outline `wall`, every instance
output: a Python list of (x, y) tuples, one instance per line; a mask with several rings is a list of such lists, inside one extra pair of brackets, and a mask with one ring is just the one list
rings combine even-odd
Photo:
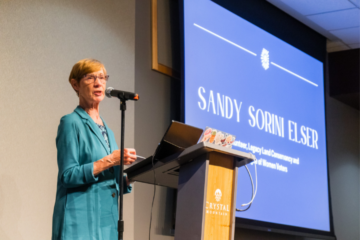
[[(35, 240), (51, 238), (52, 215), (55, 198), (57, 171), (55, 138), (61, 116), (72, 112), (78, 104), (78, 98), (68, 82), (68, 77), (72, 67), (78, 60), (88, 57), (99, 59), (104, 63), (110, 75), (109, 85), (119, 89), (134, 91), (135, 2), (129, 1), (105, 0), (101, 1), (93, 0), (14, 0), (10, 1), (1, 1), (0, 16), (0, 70), (1, 74), (0, 115), (0, 124), (1, 128), (0, 143), (0, 240)], [(114, 132), (119, 144), (120, 122), (119, 103), (115, 100), (105, 99), (100, 108), (100, 113)], [(134, 194), (130, 194), (125, 197), (126, 238), (133, 239), (133, 201)], [(134, 105), (130, 102), (127, 113), (126, 146), (134, 147)]]
[(360, 200), (359, 195), (360, 183), (359, 178), (360, 174), (359, 153), (359, 111), (350, 107), (335, 99), (328, 97), (327, 105), (328, 137), (328, 147), (331, 191), (333, 211), (335, 231), (336, 235), (340, 240), (344, 239), (360, 239), (359, 227), (360, 209)]
[(330, 178), (330, 185), (335, 233), (339, 240), (345, 240), (360, 239), (359, 224), (360, 226), (360, 137), (359, 133), (360, 129), (360, 119), (358, 110), (345, 104), (334, 98), (330, 97), (330, 82), (327, 76), (326, 95), (326, 112), (327, 128), (328, 150), (328, 155)]
[[(140, 100), (136, 103), (135, 114), (135, 146), (138, 154), (146, 157), (152, 155), (171, 121), (172, 117), (172, 106), (171, 102), (172, 96), (171, 90), (176, 83), (169, 77), (158, 72), (151, 70), (151, 21), (150, 0), (136, 0), (136, 25), (135, 58), (135, 91), (140, 95)], [(151, 239), (164, 240), (175, 239), (171, 234), (171, 222), (173, 207), (173, 202), (174, 190), (168, 188), (157, 186), (153, 211)], [(150, 212), (154, 189), (152, 185), (140, 183), (135, 183), (135, 214), (134, 212), (136, 226), (135, 239), (148, 239), (149, 234)]]

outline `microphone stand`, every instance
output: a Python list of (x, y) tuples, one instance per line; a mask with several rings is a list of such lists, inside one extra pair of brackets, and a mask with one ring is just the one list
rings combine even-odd
[(138, 94), (122, 91), (116, 90), (110, 87), (106, 89), (106, 96), (108, 97), (112, 97), (112, 96), (116, 97), (120, 100), (121, 122), (121, 134), (120, 159), (119, 182), (120, 194), (119, 207), (118, 230), (118, 240), (123, 240), (124, 225), (123, 216), (123, 198), (124, 176), (124, 143), (125, 123), (125, 119), (126, 101), (129, 100), (133, 100), (137, 101), (139, 98)]
[(120, 93), (118, 97), (120, 100), (121, 120), (121, 148), (120, 169), (119, 173), (120, 177), (119, 176), (120, 194), (119, 214), (118, 225), (118, 240), (123, 240), (124, 227), (123, 214), (123, 197), (124, 177), (124, 141), (125, 121), (125, 117), (126, 103), (127, 99), (122, 95), (121, 97)]

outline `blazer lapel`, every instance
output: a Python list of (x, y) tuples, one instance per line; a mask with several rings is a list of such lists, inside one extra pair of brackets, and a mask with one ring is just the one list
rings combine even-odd
[(104, 138), (101, 133), (99, 128), (96, 124), (86, 112), (79, 106), (74, 110), (74, 111), (78, 113), (81, 118), (83, 118), (87, 125), (89, 126), (90, 130), (94, 133), (101, 143), (105, 149), (105, 151), (108, 153), (106, 154), (110, 154), (107, 143), (106, 143)]
[(103, 122), (106, 129), (108, 135), (108, 139), (110, 147), (110, 153), (114, 152), (113, 151), (118, 149), (115, 141), (111, 140), (114, 139), (110, 136), (111, 132), (107, 125), (105, 121), (101, 118)]

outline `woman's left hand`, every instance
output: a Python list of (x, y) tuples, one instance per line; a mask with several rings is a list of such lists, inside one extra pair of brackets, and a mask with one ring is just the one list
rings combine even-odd
[[(129, 165), (133, 163), (136, 159), (136, 150), (132, 148), (125, 148), (124, 151), (124, 165)], [(108, 160), (112, 165), (108, 167), (120, 165), (120, 150), (115, 150), (109, 155), (110, 159)]]
[[(115, 150), (109, 155), (95, 162), (94, 163), (94, 168), (93, 172), (94, 176), (107, 169), (114, 166), (120, 165), (120, 150)], [(124, 151), (124, 165), (129, 165), (133, 163), (137, 158), (136, 154), (136, 150), (132, 148), (125, 148)]]
[(133, 163), (137, 158), (136, 154), (136, 150), (132, 148), (125, 148), (124, 151), (124, 165), (129, 165)]

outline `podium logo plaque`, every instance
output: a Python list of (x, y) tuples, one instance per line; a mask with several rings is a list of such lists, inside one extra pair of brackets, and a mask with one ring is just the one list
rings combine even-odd
[(222, 193), (220, 189), (217, 189), (215, 192), (215, 198), (218, 203), (221, 199)]

